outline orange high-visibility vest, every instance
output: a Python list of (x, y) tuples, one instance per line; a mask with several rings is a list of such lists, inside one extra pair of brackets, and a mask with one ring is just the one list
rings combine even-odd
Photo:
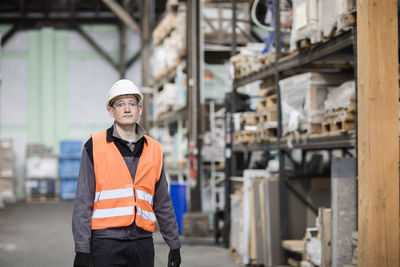
[(153, 210), (153, 204), (155, 185), (160, 178), (162, 166), (162, 148), (160, 143), (146, 135), (142, 153), (139, 160), (135, 177), (134, 184), (129, 170), (122, 156), (114, 142), (107, 142), (106, 137), (106, 130), (98, 133), (92, 134), (94, 171), (96, 183), (94, 204), (91, 221), (93, 230), (115, 227), (130, 226), (136, 219), (136, 225), (141, 228), (147, 231), (154, 232), (156, 224), (156, 217)]

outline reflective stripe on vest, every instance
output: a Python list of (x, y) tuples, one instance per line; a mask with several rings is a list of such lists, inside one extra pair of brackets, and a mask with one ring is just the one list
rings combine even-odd
[(105, 209), (98, 209), (94, 210), (92, 214), (92, 218), (105, 218), (121, 216), (132, 215), (134, 214), (134, 206), (130, 206), (128, 207), (124, 207)]
[(139, 199), (144, 200), (148, 202), (149, 202), (150, 205), (153, 205), (153, 196), (149, 194), (144, 191), (143, 191), (136, 189), (136, 197)]
[(92, 215), (92, 230), (103, 229), (114, 227), (128, 226), (135, 221), (137, 226), (147, 231), (154, 232), (156, 224), (156, 217), (154, 213), (153, 208), (155, 185), (160, 178), (162, 166), (162, 152), (161, 145), (156, 141), (147, 136), (143, 146), (143, 150), (139, 160), (133, 185), (132, 178), (124, 160), (118, 149), (113, 142), (107, 142), (106, 137), (106, 131), (92, 135), (93, 145), (93, 158), (96, 181), (96, 190)]
[(137, 207), (138, 215), (144, 218), (145, 219), (155, 222), (156, 222), (156, 218), (154, 213), (152, 212), (147, 211), (143, 210), (139, 207)]
[(98, 192), (95, 193), (95, 197), (94, 202), (101, 200), (111, 199), (122, 198), (133, 196), (133, 188), (122, 188), (124, 189), (105, 190)]

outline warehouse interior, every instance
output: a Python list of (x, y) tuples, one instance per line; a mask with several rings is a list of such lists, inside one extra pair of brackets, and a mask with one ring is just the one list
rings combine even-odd
[[(162, 145), (164, 165), (182, 244), (182, 266), (280, 266), (309, 267), (400, 266), (399, 153), (399, 44), (398, 1), (353, 0), (60, 0), (2, 0), (0, 6), (0, 266), (69, 266), (73, 264), (74, 250), (71, 229), (71, 218), (83, 146), (91, 134), (108, 128), (114, 124), (106, 109), (107, 92), (116, 80), (129, 79), (139, 86), (144, 96), (140, 125)], [(168, 250), (159, 233), (155, 233), (156, 266), (166, 266)]]

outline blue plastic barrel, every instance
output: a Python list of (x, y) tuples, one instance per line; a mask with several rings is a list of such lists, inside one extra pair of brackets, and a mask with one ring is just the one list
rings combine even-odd
[(183, 218), (184, 215), (187, 211), (187, 206), (186, 187), (186, 183), (181, 183), (172, 181), (171, 183), (170, 181), (170, 194), (174, 208), (177, 221), (179, 234), (182, 234), (182, 230)]

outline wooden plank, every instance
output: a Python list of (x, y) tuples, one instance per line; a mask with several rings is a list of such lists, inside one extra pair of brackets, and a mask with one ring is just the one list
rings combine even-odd
[(331, 209), (321, 208), (318, 210), (320, 211), (319, 218), (320, 222), (319, 223), (321, 238), (322, 254), (321, 267), (330, 267), (331, 265), (331, 213)]
[(358, 175), (359, 184), (358, 215), (359, 235), (359, 266), (367, 267), (384, 266), (399, 266), (399, 173), (398, 169), (399, 159), (398, 144), (399, 140), (398, 125), (399, 116), (398, 111), (398, 30), (397, 1), (358, 0), (357, 7), (358, 101)]

